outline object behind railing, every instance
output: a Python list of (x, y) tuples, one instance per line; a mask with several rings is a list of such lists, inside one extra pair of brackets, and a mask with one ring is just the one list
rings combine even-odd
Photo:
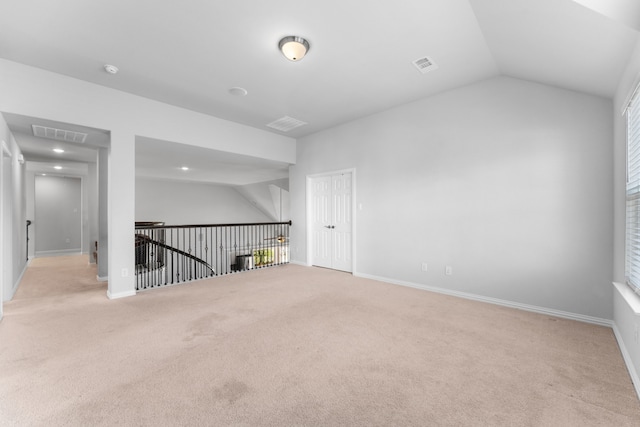
[(166, 226), (162, 223), (150, 222), (136, 222), (135, 232), (136, 290), (143, 290), (247, 270), (289, 263), (289, 232), (291, 221), (285, 222), (237, 224), (183, 225)]

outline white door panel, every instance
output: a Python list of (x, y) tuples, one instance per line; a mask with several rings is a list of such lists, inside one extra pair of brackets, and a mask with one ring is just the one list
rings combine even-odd
[(329, 176), (315, 178), (312, 182), (312, 236), (313, 240), (312, 247), (312, 264), (318, 266), (351, 272), (352, 266), (352, 173), (342, 173)]
[(331, 177), (321, 177), (313, 181), (312, 193), (313, 201), (312, 229), (313, 241), (313, 264), (318, 266), (331, 268), (331, 229), (327, 227), (330, 225), (331, 199)]

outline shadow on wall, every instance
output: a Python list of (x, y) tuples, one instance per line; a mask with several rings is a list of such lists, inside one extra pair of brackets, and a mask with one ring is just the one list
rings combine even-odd
[(236, 191), (239, 193), (264, 214), (271, 220), (279, 222), (290, 220), (289, 197), (289, 179), (279, 179), (281, 180), (270, 181), (242, 186), (236, 187)]
[(136, 221), (161, 221), (168, 225), (213, 224), (246, 223), (279, 222), (289, 220), (288, 179), (264, 182), (242, 186), (237, 186), (218, 184), (160, 180), (152, 178), (137, 177), (136, 182)]

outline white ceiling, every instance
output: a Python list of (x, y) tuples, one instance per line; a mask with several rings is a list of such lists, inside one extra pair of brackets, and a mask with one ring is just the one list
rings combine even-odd
[[(23, 116), (10, 113), (2, 113), (13, 135), (20, 135), (20, 148), (25, 158), (32, 161), (45, 160), (53, 158), (57, 159), (84, 162), (96, 162), (96, 149), (100, 147), (109, 147), (110, 135), (109, 131), (43, 119)], [(61, 129), (88, 134), (86, 143), (76, 143), (59, 140), (51, 140), (35, 136), (32, 129), (32, 125)], [(53, 148), (66, 150), (63, 154), (52, 153)]]
[[(263, 1), (77, 0), (2, 0), (0, 7), (0, 57), (147, 97), (276, 133), (265, 125), (286, 115), (309, 123), (284, 134), (296, 138), (401, 104), (495, 76), (506, 75), (610, 98), (637, 41), (640, 19), (627, 18), (640, 10), (638, 0), (385, 0)], [(279, 39), (290, 34), (306, 37), (312, 45), (307, 56), (297, 63), (289, 62), (276, 50)], [(411, 62), (427, 55), (439, 66), (436, 70), (421, 75)], [(245, 97), (234, 96), (227, 91), (234, 86), (248, 89)], [(103, 64), (113, 64), (121, 69), (116, 76), (104, 72)], [(252, 161), (256, 159), (226, 159), (222, 163)]]
[[(33, 117), (28, 117), (10, 113), (3, 113), (2, 115), (20, 147), (22, 153), (27, 162), (27, 170), (40, 174), (67, 176), (79, 176), (86, 175), (88, 170), (87, 164), (97, 162), (97, 149), (101, 147), (105, 148), (109, 146), (110, 136), (109, 131)], [(32, 125), (65, 130), (87, 134), (86, 143), (79, 143), (48, 139), (35, 136), (33, 132)], [(62, 149), (65, 153), (56, 153), (52, 149)], [(57, 166), (61, 167), (61, 170), (53, 169)]]
[[(136, 176), (155, 179), (166, 179), (176, 181), (201, 182), (213, 182), (221, 184), (238, 185), (245, 185), (279, 179), (288, 178), (288, 172), (289, 164), (280, 162), (229, 153), (193, 146), (147, 138), (137, 137), (135, 149), (136, 158)], [(182, 170), (182, 166), (188, 166), (188, 170)]]
[[(288, 163), (274, 161), (149, 138), (137, 137), (135, 146), (136, 162), (136, 175), (145, 178), (195, 182), (203, 182), (232, 185), (245, 185), (288, 178)], [(98, 147), (109, 148), (110, 132), (88, 127), (8, 113), (2, 113), (11, 131), (19, 142), (22, 153), (27, 161), (27, 170), (39, 174), (67, 176), (82, 176), (88, 173), (87, 163), (96, 163)], [(33, 135), (32, 125), (49, 127), (87, 134), (86, 143), (68, 142), (42, 138)], [(64, 153), (54, 153), (53, 148), (63, 149)], [(182, 166), (189, 166), (189, 171), (182, 170)], [(62, 169), (56, 170), (59, 165)]]

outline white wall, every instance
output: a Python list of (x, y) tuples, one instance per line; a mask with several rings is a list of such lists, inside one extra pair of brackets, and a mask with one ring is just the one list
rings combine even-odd
[[(357, 212), (356, 273), (477, 295), (602, 319), (612, 319), (611, 271), (612, 267), (612, 106), (609, 100), (509, 78), (496, 78), (383, 112), (298, 140), (297, 162), (290, 170), (292, 226), (292, 258), (306, 263), (305, 182), (306, 175), (355, 167), (357, 203), (363, 206)], [(444, 276), (445, 265), (453, 266), (453, 276)], [(428, 263), (429, 271), (421, 272), (422, 262)]]
[(167, 225), (210, 224), (270, 222), (270, 219), (241, 195), (232, 186), (198, 183), (191, 183), (136, 177), (136, 221), (163, 221)]
[(60, 253), (82, 253), (82, 240), (83, 218), (87, 213), (83, 212), (82, 201), (82, 179), (75, 177), (49, 176), (35, 176), (35, 226), (34, 241), (36, 256), (45, 256)]
[(97, 177), (98, 171), (96, 162), (88, 164), (88, 174), (86, 178), (83, 182), (83, 206), (85, 214), (83, 220), (83, 230), (85, 230), (83, 237), (83, 252), (89, 253), (89, 263), (95, 263), (93, 256), (95, 248), (95, 244), (98, 240), (98, 182)]
[(31, 259), (35, 257), (35, 244), (34, 240), (36, 224), (35, 223), (35, 173), (29, 170), (29, 162), (26, 162), (27, 167), (25, 181), (26, 215), (26, 219), (33, 221), (29, 227), (28, 257)]
[[(7, 274), (2, 280), (2, 286), (0, 286), (0, 301), (10, 300), (13, 296), (26, 266), (26, 215), (25, 178), (25, 166), (18, 161), (21, 153), (2, 115), (0, 115), (0, 141), (4, 141), (10, 153), (9, 159), (0, 163), (0, 190), (5, 185), (10, 185), (10, 200), (6, 200), (3, 193), (1, 205), (10, 204), (9, 219), (6, 223), (4, 218), (0, 218), (0, 241), (2, 245), (0, 260), (0, 273), (6, 270)], [(3, 224), (11, 223), (11, 230), (4, 230)], [(10, 184), (3, 181), (10, 178)], [(9, 171), (5, 171), (5, 167), (10, 167)], [(0, 308), (0, 318), (3, 313)], [(10, 251), (10, 256), (5, 253)], [(6, 209), (0, 209), (4, 213)]]
[(640, 35), (635, 50), (620, 81), (614, 101), (613, 113), (614, 121), (614, 185), (613, 189), (614, 197), (614, 255), (613, 280), (623, 285), (619, 288), (612, 287), (614, 299), (614, 313), (613, 317), (616, 333), (621, 349), (637, 390), (640, 396), (640, 379), (637, 375), (640, 371), (640, 344), (637, 339), (637, 330), (640, 326), (640, 296), (629, 292), (619, 292), (619, 289), (627, 290), (625, 284), (625, 244), (626, 152), (626, 119), (622, 114), (623, 109), (626, 105), (633, 90), (640, 82)]
[(290, 220), (289, 203), (289, 179), (281, 179), (239, 186), (234, 187), (237, 191), (253, 204), (271, 221), (277, 222)]
[(295, 161), (295, 140), (289, 138), (166, 104), (6, 60), (0, 60), (0, 111), (76, 124), (110, 131), (111, 137), (109, 156), (108, 269), (109, 273), (108, 296), (114, 298), (135, 294), (134, 265), (134, 249), (135, 193), (135, 137), (139, 136), (170, 141), (290, 163)]

